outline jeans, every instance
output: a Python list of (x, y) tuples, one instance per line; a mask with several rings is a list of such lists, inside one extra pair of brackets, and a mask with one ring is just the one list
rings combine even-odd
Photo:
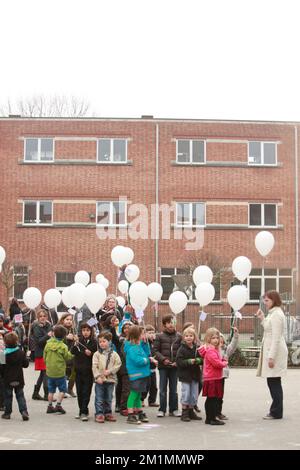
[(112, 402), (114, 386), (114, 383), (106, 382), (102, 384), (96, 384), (95, 387), (95, 414), (96, 416), (101, 415), (107, 415), (112, 413)]
[(194, 407), (197, 403), (198, 398), (199, 384), (198, 382), (193, 380), (191, 383), (188, 383), (182, 382), (181, 389), (181, 404), (183, 405), (187, 405), (191, 407)]
[(83, 414), (88, 415), (89, 413), (88, 407), (90, 399), (93, 383), (94, 382), (92, 372), (88, 372), (84, 371), (85, 372), (76, 371), (76, 381), (75, 379), (76, 384), (77, 398), (79, 409), (79, 414)]
[(283, 415), (283, 392), (281, 382), (281, 377), (268, 377), (267, 379), (267, 383), (269, 388), (272, 399), (273, 400), (270, 409), (270, 413), (274, 418), (281, 419)]
[(13, 390), (15, 390), (15, 394), (17, 401), (20, 413), (22, 414), (25, 410), (27, 413), (27, 407), (23, 389), (23, 387), (18, 387), (14, 388), (9, 386), (6, 386), (4, 392), (4, 400), (5, 414), (9, 416), (12, 412)]
[(178, 405), (177, 382), (177, 368), (163, 368), (159, 370), (160, 380), (160, 404), (159, 411), (166, 412), (167, 406), (167, 387), (169, 381), (169, 412), (171, 413), (178, 409)]

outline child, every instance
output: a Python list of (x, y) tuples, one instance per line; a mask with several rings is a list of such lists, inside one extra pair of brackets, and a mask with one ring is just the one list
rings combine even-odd
[[(149, 422), (146, 414), (142, 411), (141, 394), (146, 391), (150, 373), (150, 362), (156, 362), (150, 355), (150, 349), (148, 344), (144, 342), (141, 342), (141, 338), (143, 330), (138, 326), (134, 325), (129, 329), (128, 341), (125, 342), (124, 349), (126, 357), (126, 366), (128, 373), (130, 384), (130, 392), (127, 403), (128, 413), (127, 423), (132, 424), (141, 424), (141, 422)], [(134, 408), (138, 414), (138, 418), (134, 413)]]
[(29, 362), (24, 352), (18, 346), (18, 337), (16, 333), (12, 332), (6, 334), (4, 337), (5, 347), (5, 359), (6, 363), (4, 367), (3, 379), (4, 383), (4, 413), (2, 416), (3, 419), (9, 419), (12, 412), (13, 389), (14, 390), (18, 405), (23, 421), (28, 421), (29, 419), (26, 402), (24, 394), (24, 377), (22, 368), (28, 368)]
[(175, 331), (175, 319), (173, 315), (169, 314), (162, 317), (163, 332), (156, 335), (153, 348), (155, 358), (158, 360), (158, 366), (160, 378), (160, 382), (159, 386), (160, 392), (160, 405), (157, 417), (164, 417), (167, 409), (167, 387), (169, 381), (169, 416), (174, 416), (179, 417), (181, 415), (178, 409), (177, 379), (176, 356), (181, 340), (181, 335)]
[[(233, 327), (234, 333), (231, 341), (229, 345), (226, 345), (224, 336), (220, 333), (220, 348), (221, 354), (223, 359), (228, 360), (234, 353), (237, 348), (238, 344), (238, 339), (239, 335), (237, 327)], [(222, 420), (227, 420), (228, 418), (222, 413), (223, 397), (218, 399), (217, 408), (217, 417)], [(225, 379), (229, 377), (229, 366), (223, 368), (223, 376), (222, 380), (223, 394), (224, 396)]]
[[(5, 356), (5, 350), (4, 335), (4, 331), (0, 324), (0, 411), (4, 411), (4, 387), (3, 376), (4, 372)], [(1, 316), (0, 319), (1, 321)]]
[[(48, 319), (48, 313), (42, 309), (37, 312), (37, 319), (32, 325), (31, 334), (34, 339), (35, 345), (35, 370), (40, 372), (38, 379), (34, 387), (34, 391), (32, 397), (33, 400), (41, 400), (48, 401), (48, 386), (46, 374), (46, 366), (43, 357), (43, 353), (46, 343), (50, 338), (53, 334), (51, 325)], [(41, 397), (39, 394), (40, 388), (43, 383), (44, 397)]]
[[(182, 335), (186, 329), (190, 327), (191, 328), (196, 332), (196, 329), (194, 324), (190, 322), (186, 322), (183, 326), (182, 331)], [(200, 378), (198, 386), (198, 399), (200, 395), (202, 390), (202, 369), (200, 366)], [(201, 411), (198, 406), (198, 403), (197, 402), (193, 409), (198, 413), (202, 412)], [(197, 347), (200, 347), (201, 345), (199, 338), (196, 336), (197, 343)], [(201, 361), (201, 365), (203, 362), (204, 361)], [(198, 400), (196, 401), (198, 402)]]
[(97, 342), (95, 338), (94, 328), (85, 323), (81, 323), (79, 337), (76, 337), (74, 346), (71, 348), (71, 352), (74, 356), (74, 364), (76, 375), (76, 383), (77, 397), (79, 409), (79, 414), (75, 417), (82, 420), (83, 422), (88, 421), (89, 412), (88, 407), (93, 384), (92, 363), (92, 356), (97, 350)]
[(100, 350), (94, 353), (92, 361), (92, 365), (93, 375), (96, 383), (95, 388), (95, 421), (98, 423), (104, 423), (105, 421), (114, 422), (117, 420), (112, 413), (112, 402), (114, 386), (117, 381), (117, 372), (121, 366), (121, 361), (119, 356), (112, 348), (112, 334), (108, 331), (100, 333), (98, 338)]
[[(64, 414), (67, 412), (62, 408), (62, 401), (67, 390), (66, 375), (66, 367), (67, 361), (71, 360), (73, 356), (68, 350), (68, 348), (63, 341), (67, 333), (66, 329), (61, 325), (56, 325), (53, 330), (54, 337), (48, 340), (44, 349), (43, 357), (46, 365), (46, 374), (48, 378), (48, 392), (49, 390), (48, 398), (49, 402), (47, 410), (47, 414), (55, 413)], [(58, 387), (59, 393), (57, 403), (54, 409), (53, 404), (53, 396), (56, 390)]]
[[(64, 341), (67, 346), (69, 351), (70, 351), (74, 344), (75, 340), (75, 329), (73, 315), (69, 313), (64, 313), (61, 317), (58, 323), (66, 328), (67, 332), (66, 336)], [(75, 399), (76, 395), (73, 390), (75, 382), (76, 375), (74, 365), (74, 361), (70, 360), (67, 364), (66, 374), (68, 381), (68, 389), (67, 394)]]
[(191, 420), (201, 420), (202, 418), (197, 416), (194, 410), (195, 405), (197, 404), (199, 388), (199, 383), (201, 375), (200, 368), (202, 361), (197, 355), (197, 339), (195, 331), (189, 327), (184, 330), (182, 343), (178, 350), (176, 358), (178, 378), (182, 383), (181, 392), (182, 413), (181, 420), (187, 422)]
[(122, 364), (119, 370), (117, 375), (118, 379), (116, 390), (116, 412), (120, 411), (121, 416), (128, 416), (127, 403), (128, 398), (130, 391), (130, 387), (127, 369), (126, 368), (126, 358), (124, 350), (125, 341), (128, 340), (129, 330), (133, 324), (127, 320), (122, 326), (121, 330), (121, 334), (119, 338), (119, 354)]
[(220, 343), (220, 332), (215, 328), (209, 328), (206, 332), (204, 340), (206, 343), (197, 350), (204, 359), (203, 378), (203, 396), (207, 396), (205, 404), (206, 418), (205, 423), (212, 425), (225, 425), (224, 421), (218, 420), (217, 417), (217, 407), (218, 399), (222, 398), (223, 394), (222, 379), (222, 374), (223, 368), (227, 366), (228, 363), (222, 357), (219, 349)]
[[(156, 403), (157, 393), (156, 367), (158, 365), (151, 361), (150, 368), (150, 377), (148, 383), (146, 392), (142, 392), (142, 404), (144, 407), (144, 402), (149, 392), (148, 403), (149, 407), (156, 407), (160, 406)], [(153, 346), (155, 338), (155, 328), (151, 325), (146, 325), (145, 327), (146, 341), (148, 341), (151, 356), (153, 356)]]

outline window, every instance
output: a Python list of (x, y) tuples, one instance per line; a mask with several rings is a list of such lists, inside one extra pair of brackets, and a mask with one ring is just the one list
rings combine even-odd
[(56, 289), (61, 290), (73, 284), (75, 281), (74, 282), (75, 273), (69, 272), (57, 272), (55, 273), (56, 279), (55, 281)]
[(249, 204), (249, 226), (266, 227), (277, 227), (277, 208), (276, 204)]
[(98, 142), (97, 158), (98, 162), (105, 163), (105, 162), (112, 163), (118, 163), (123, 162), (121, 163), (127, 162), (127, 139), (99, 139)]
[(205, 203), (199, 202), (180, 202), (176, 204), (176, 225), (182, 227), (180, 226), (187, 227), (201, 227), (205, 226)]
[(293, 298), (293, 290), (292, 288), (293, 282), (292, 269), (265, 269), (264, 270), (260, 269), (252, 269), (251, 274), (248, 279), (249, 301), (253, 301), (258, 302), (260, 298), (263, 294), (269, 290), (274, 290), (278, 291), (281, 295), (283, 301), (288, 300)]
[(127, 203), (120, 201), (117, 202), (113, 201), (102, 201), (97, 203), (97, 225), (104, 226), (116, 225), (119, 226), (125, 226), (127, 222)]
[(205, 163), (205, 148), (204, 141), (200, 140), (177, 140), (176, 161), (179, 163)]
[(26, 266), (15, 266), (13, 269), (13, 297), (17, 299), (18, 300), (23, 300), (23, 295), (24, 291), (28, 288), (28, 267)]
[(277, 144), (273, 142), (268, 142), (250, 141), (248, 148), (248, 163), (256, 165), (277, 165)]
[[(192, 274), (189, 274), (188, 270), (183, 268), (161, 268), (161, 284), (163, 288), (163, 294), (161, 300), (166, 301), (168, 300), (171, 293), (177, 290), (181, 290), (181, 287), (184, 286), (189, 302), (197, 302), (195, 298), (195, 289), (196, 287), (193, 283), (192, 278)], [(215, 276), (212, 283), (215, 288), (215, 294), (214, 301), (220, 301), (221, 288), (220, 287), (221, 283), (220, 276)], [(174, 276), (178, 276), (183, 275), (187, 276), (187, 280), (190, 281), (190, 285), (186, 287), (184, 284), (186, 284), (184, 277), (182, 286), (176, 284)]]
[(25, 161), (50, 161), (54, 160), (54, 143), (53, 139), (45, 138), (29, 138), (25, 140)]
[(24, 201), (23, 222), (25, 224), (29, 224), (48, 225), (52, 224), (52, 201)]

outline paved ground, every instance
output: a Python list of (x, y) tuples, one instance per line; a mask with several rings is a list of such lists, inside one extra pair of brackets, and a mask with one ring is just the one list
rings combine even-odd
[[(205, 425), (203, 421), (186, 423), (181, 422), (179, 418), (156, 418), (156, 408), (145, 408), (150, 418), (150, 423), (146, 425), (136, 426), (126, 424), (126, 419), (118, 415), (118, 421), (114, 423), (96, 424), (92, 418), (86, 423), (74, 419), (77, 408), (77, 400), (73, 398), (66, 399), (63, 404), (67, 411), (67, 415), (45, 415), (47, 403), (30, 400), (33, 384), (37, 376), (32, 365), (25, 372), (26, 385), (25, 389), (31, 421), (22, 422), (15, 403), (11, 421), (0, 420), (0, 449), (47, 449), (51, 450), (62, 449), (90, 449), (99, 450), (103, 449), (170, 450), (189, 449), (193, 450), (226, 449), (300, 449), (300, 434), (299, 430), (300, 414), (300, 369), (290, 369), (284, 383), (285, 415), (283, 420), (266, 421), (261, 418), (267, 412), (270, 402), (269, 393), (264, 379), (256, 378), (254, 369), (231, 369), (231, 377), (227, 380), (224, 404), (224, 412), (230, 417), (225, 426), (217, 427)], [(203, 413), (204, 399), (200, 398), (199, 403)]]

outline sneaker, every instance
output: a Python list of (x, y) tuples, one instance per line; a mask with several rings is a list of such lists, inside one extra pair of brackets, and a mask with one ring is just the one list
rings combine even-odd
[(72, 391), (74, 390), (68, 390), (68, 395), (73, 398), (76, 398), (78, 396)]
[(270, 414), (268, 414), (262, 418), (265, 420), (270, 420), (277, 419), (279, 418), (276, 418)]
[(143, 423), (148, 423), (149, 421), (149, 420), (147, 416), (144, 412), (139, 412), (138, 417), (139, 420)]
[[(81, 419), (81, 414), (77, 414), (74, 418), (77, 419)], [(83, 416), (83, 415), (82, 414), (82, 416)]]
[(56, 405), (54, 409), (54, 412), (58, 414), (65, 414), (66, 412), (62, 407), (61, 405)]
[(95, 422), (100, 423), (104, 423), (105, 421), (105, 419), (103, 415), (97, 415), (95, 418)]
[(164, 417), (165, 415), (166, 414), (162, 411), (158, 411), (157, 416), (158, 417)]
[(170, 412), (169, 415), (171, 417), (181, 417), (181, 412), (178, 410), (173, 411), (175, 412)]
[(84, 414), (82, 414), (81, 417), (81, 421), (83, 422), (87, 422), (88, 420), (88, 415)]
[(52, 405), (48, 405), (46, 413), (49, 414), (55, 413), (55, 409)]
[(205, 424), (216, 425), (224, 425), (226, 424), (222, 421), (216, 420), (205, 420)]
[(217, 414), (217, 418), (223, 421), (226, 420), (228, 420), (228, 417), (221, 413), (218, 415)]
[(136, 415), (132, 414), (129, 414), (126, 422), (129, 424), (133, 424), (140, 425), (141, 423), (141, 422)]
[(159, 407), (159, 404), (155, 403), (149, 403), (149, 407)]
[(21, 414), (23, 421), (27, 421), (29, 420), (29, 416), (27, 411), (23, 411)]
[(10, 414), (5, 414), (5, 413), (1, 415), (1, 418), (4, 419), (9, 420), (10, 418)]
[(117, 421), (115, 417), (111, 414), (107, 414), (106, 416), (105, 414), (105, 420), (111, 422), (115, 422)]

